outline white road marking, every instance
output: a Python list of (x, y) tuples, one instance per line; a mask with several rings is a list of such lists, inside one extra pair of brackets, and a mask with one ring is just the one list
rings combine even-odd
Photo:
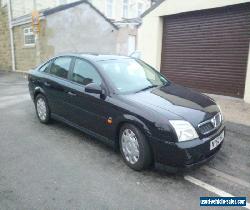
[(28, 94), (19, 94), (21, 95), (7, 96), (0, 97), (0, 109), (3, 109), (8, 107), (9, 106), (17, 104), (21, 102), (31, 100), (30, 95)]
[(215, 176), (223, 178), (228, 180), (229, 181), (233, 182), (242, 186), (250, 189), (250, 183), (246, 181), (230, 175), (222, 172), (213, 168), (211, 168), (207, 166), (204, 166), (200, 169), (202, 169), (215, 175)]
[[(189, 175), (185, 176), (184, 175), (184, 179), (194, 184), (211, 192), (218, 195), (218, 196), (223, 197), (235, 197), (235, 196), (231, 194), (217, 188), (202, 181), (191, 176), (187, 176)], [(247, 202), (245, 207), (244, 205), (244, 207), (250, 210), (250, 204), (248, 203)]]

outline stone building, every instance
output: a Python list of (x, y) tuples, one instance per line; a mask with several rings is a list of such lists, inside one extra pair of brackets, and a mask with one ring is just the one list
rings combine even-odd
[(137, 30), (138, 21), (134, 24), (122, 22), (116, 25), (105, 16), (89, 2), (84, 0), (58, 6), (51, 9), (47, 9), (40, 12), (40, 28), (39, 39), (36, 40), (32, 29), (31, 16), (30, 14), (16, 18), (12, 20), (14, 39), (15, 63), (16, 63), (15, 68), (19, 71), (26, 71), (36, 66), (40, 63), (55, 55), (71, 52), (85, 52), (98, 53), (115, 54), (128, 55), (131, 51), (135, 50)]
[[(115, 21), (119, 21), (123, 19), (128, 19), (135, 18), (142, 14), (145, 10), (149, 8), (153, 2), (154, 1), (148, 0), (87, 0), (93, 5), (107, 17)], [(34, 7), (33, 3), (35, 2), (31, 0), (11, 0), (12, 2), (12, 14), (14, 18), (29, 14), (31, 13)], [(41, 10), (50, 9), (60, 5), (67, 4), (75, 2), (80, 0), (36, 0), (36, 6), (38, 10)]]
[(0, 70), (11, 70), (11, 56), (10, 39), (9, 26), (8, 22), (8, 18), (7, 5), (1, 0), (0, 1)]

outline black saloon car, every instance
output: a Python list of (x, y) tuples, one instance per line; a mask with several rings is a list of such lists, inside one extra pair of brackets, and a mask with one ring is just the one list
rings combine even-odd
[(119, 148), (123, 158), (127, 165), (136, 170), (142, 170), (154, 163), (158, 167), (163, 167), (169, 170), (188, 168), (199, 165), (209, 160), (219, 151), (225, 135), (223, 119), (220, 109), (212, 98), (187, 88), (183, 87), (172, 82), (141, 60), (128, 57), (108, 55), (80, 54), (71, 54), (55, 57), (35, 69), (30, 71), (28, 77), (30, 94), (34, 102), (38, 118), (43, 123), (49, 123), (51, 118), (61, 121), (101, 140), (111, 145), (115, 148)]

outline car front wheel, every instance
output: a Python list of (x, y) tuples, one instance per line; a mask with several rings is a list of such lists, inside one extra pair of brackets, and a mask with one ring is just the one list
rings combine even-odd
[(46, 98), (42, 94), (38, 94), (35, 101), (36, 112), (38, 117), (40, 121), (40, 122), (45, 124), (49, 123), (50, 119), (50, 113), (48, 104)]
[(123, 158), (126, 164), (131, 168), (135, 170), (140, 171), (149, 167), (152, 161), (152, 156), (151, 152), (150, 147), (143, 133), (135, 126), (131, 124), (126, 124), (121, 128), (119, 137), (120, 143), (120, 150)]

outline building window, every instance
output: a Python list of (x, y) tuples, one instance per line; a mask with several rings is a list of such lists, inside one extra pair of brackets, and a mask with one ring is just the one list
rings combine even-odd
[(34, 46), (35, 44), (35, 36), (33, 32), (32, 28), (25, 28), (24, 31), (24, 46)]
[(109, 18), (113, 18), (113, 0), (106, 0), (106, 16)]
[(143, 12), (143, 4), (142, 3), (138, 3), (137, 6), (138, 16), (140, 16)]
[(123, 16), (124, 18), (128, 18), (128, 14), (129, 4), (128, 0), (123, 0)]
[(0, 0), (1, 2), (1, 7), (5, 7), (7, 4), (7, 0)]

